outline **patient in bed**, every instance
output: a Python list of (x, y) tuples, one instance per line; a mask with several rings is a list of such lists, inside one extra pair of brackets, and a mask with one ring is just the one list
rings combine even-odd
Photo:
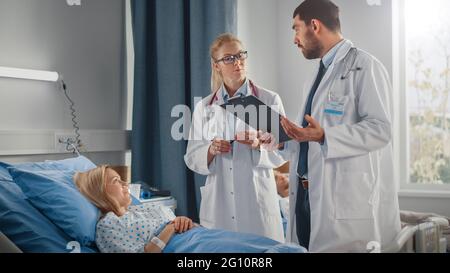
[(230, 252), (234, 253), (241, 252), (253, 253), (264, 252), (293, 252), (300, 253), (306, 250), (300, 246), (291, 244), (283, 244), (268, 238), (256, 235), (204, 228), (194, 223), (187, 217), (176, 217), (170, 208), (151, 204), (132, 206), (127, 182), (122, 181), (117, 172), (107, 166), (102, 166), (83, 173), (77, 173), (74, 178), (76, 184), (82, 194), (101, 210), (103, 215), (97, 223), (96, 234), (96, 244), (101, 252), (126, 252), (130, 253), (145, 252), (155, 253), (162, 252), (166, 253), (175, 252), (198, 252), (202, 253), (213, 252)]

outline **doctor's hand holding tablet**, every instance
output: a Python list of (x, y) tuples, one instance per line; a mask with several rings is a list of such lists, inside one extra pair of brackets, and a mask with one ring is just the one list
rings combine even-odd
[(264, 149), (270, 152), (276, 151), (279, 147), (276, 137), (274, 134), (268, 132), (264, 132), (261, 130), (255, 131), (257, 130), (250, 130), (246, 131), (238, 132), (235, 137), (236, 141), (242, 144), (247, 145), (253, 149)]
[(246, 145), (254, 149), (259, 149), (263, 147), (268, 150), (273, 151), (278, 147), (275, 144), (275, 139), (273, 135), (269, 133), (264, 133), (261, 131), (248, 130), (239, 132), (235, 135), (235, 139), (231, 141), (224, 140), (217, 138), (213, 139), (210, 146), (208, 150), (208, 164), (210, 164), (214, 157), (218, 155), (230, 153), (232, 150), (232, 146), (235, 141), (241, 144)]

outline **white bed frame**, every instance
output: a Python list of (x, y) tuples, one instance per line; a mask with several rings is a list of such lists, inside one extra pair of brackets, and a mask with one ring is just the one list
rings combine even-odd
[(394, 241), (381, 250), (382, 253), (446, 253), (447, 249), (447, 241), (443, 234), (443, 229), (450, 227), (447, 219), (440, 217), (429, 217), (425, 222), (414, 224), (406, 224), (401, 231), (396, 237)]

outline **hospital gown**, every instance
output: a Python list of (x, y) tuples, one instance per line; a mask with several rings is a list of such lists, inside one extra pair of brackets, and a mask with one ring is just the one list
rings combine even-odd
[[(157, 236), (167, 223), (173, 220), (175, 216), (170, 208), (162, 206), (150, 204), (135, 206), (130, 206), (126, 214), (120, 217), (111, 212), (107, 214), (98, 222), (96, 240), (97, 246), (101, 252), (114, 253), (133, 253), (144, 252), (144, 247), (150, 241), (153, 236)], [(197, 227), (180, 234), (174, 234), (164, 250), (164, 253), (254, 253), (270, 252), (273, 253), (286, 252), (302, 253), (306, 251), (303, 247), (291, 244), (283, 244), (269, 238), (253, 234), (241, 233), (215, 229), (209, 229), (202, 227)]]
[(97, 246), (101, 252), (114, 253), (140, 253), (144, 252), (144, 247), (150, 240), (156, 234), (169, 222), (173, 220), (175, 216), (171, 209), (167, 207), (148, 203), (148, 204), (136, 206), (130, 206), (128, 210), (123, 216), (119, 217), (112, 212), (107, 213), (97, 224), (96, 232), (96, 242)]

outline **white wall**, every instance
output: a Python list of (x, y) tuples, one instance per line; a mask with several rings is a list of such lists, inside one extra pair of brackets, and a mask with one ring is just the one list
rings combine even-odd
[[(56, 71), (62, 74), (68, 86), (69, 94), (75, 103), (80, 129), (89, 129), (126, 130), (127, 99), (125, 74), (125, 0), (83, 0), (81, 6), (68, 6), (64, 0), (41, 0), (37, 1), (21, 0), (1, 0), (0, 5), (0, 66), (5, 66)], [(70, 111), (64, 96), (53, 83), (35, 81), (0, 78), (0, 130), (20, 130), (71, 129), (72, 125)], [(100, 162), (123, 163), (123, 153), (113, 155), (95, 156)]]
[[(308, 94), (302, 94), (302, 89), (305, 82), (315, 76), (318, 60), (309, 61), (304, 58), (300, 51), (294, 44), (293, 40), (294, 34), (292, 30), (292, 17), (294, 9), (303, 1), (299, 0), (238, 0), (238, 35), (249, 51), (249, 75), (257, 83), (278, 92), (282, 98), (287, 115), (291, 119), (296, 119), (299, 106)], [(381, 6), (370, 6), (366, 3), (378, 1), (354, 0), (335, 0), (341, 11), (341, 24), (344, 37), (351, 40), (354, 44), (377, 57), (386, 67), (392, 78), (393, 65), (392, 48), (392, 0), (381, 0)], [(450, 199), (443, 197), (421, 196), (420, 193), (416, 195), (401, 195), (399, 200), (401, 209), (426, 212), (430, 211), (450, 216)]]
[(278, 59), (276, 53), (279, 46), (279, 41), (272, 35), (277, 32), (278, 20), (274, 13), (278, 8), (277, 1), (271, 0), (238, 0), (238, 35), (249, 53), (248, 66), (248, 74), (250, 78), (260, 85), (274, 91), (278, 91), (278, 84), (277, 69), (279, 65)]

